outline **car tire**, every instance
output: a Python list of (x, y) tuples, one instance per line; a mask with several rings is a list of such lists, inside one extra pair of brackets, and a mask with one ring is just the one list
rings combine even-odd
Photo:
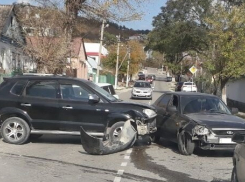
[(15, 144), (19, 145), (24, 143), (28, 140), (30, 133), (30, 128), (26, 121), (18, 117), (12, 117), (7, 119), (3, 122), (3, 123), (1, 127), (1, 134), (4, 141), (11, 144)]
[(236, 171), (236, 167), (234, 166), (232, 171), (231, 182), (238, 182)]
[(121, 132), (125, 122), (121, 121), (119, 122), (118, 122), (112, 125), (109, 132), (109, 139), (111, 142), (118, 141), (120, 137)]
[(195, 147), (195, 143), (192, 141), (191, 136), (183, 131), (179, 133), (178, 136), (178, 146), (179, 152), (183, 155), (189, 155), (193, 154)]
[(154, 143), (159, 143), (161, 137), (160, 136), (155, 134), (156, 135), (151, 135), (150, 138), (151, 136), (151, 141)]

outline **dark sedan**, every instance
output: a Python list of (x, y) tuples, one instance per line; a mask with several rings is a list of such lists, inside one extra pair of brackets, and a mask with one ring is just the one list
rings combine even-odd
[[(179, 152), (184, 155), (191, 155), (196, 147), (206, 150), (225, 150), (229, 149), (233, 150), (235, 147), (235, 143), (231, 139), (234, 133), (245, 131), (245, 120), (233, 115), (224, 103), (217, 97), (212, 95), (199, 93), (170, 92), (163, 95), (158, 99), (156, 101), (153, 105), (157, 110), (157, 126), (158, 130), (155, 137), (155, 140), (159, 140), (161, 136), (166, 139), (178, 143)], [(238, 109), (233, 108), (232, 110), (235, 114)]]

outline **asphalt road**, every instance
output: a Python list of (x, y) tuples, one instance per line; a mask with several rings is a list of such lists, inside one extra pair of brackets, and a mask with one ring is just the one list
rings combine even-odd
[[(183, 156), (179, 154), (176, 144), (162, 140), (157, 144), (148, 145), (143, 141), (138, 141), (132, 149), (113, 154), (101, 156), (88, 155), (81, 146), (79, 137), (63, 136), (57, 136), (47, 135), (23, 145), (9, 145), (0, 140), (0, 182), (57, 182), (64, 182), (68, 181), (77, 182), (132, 182), (136, 181), (143, 182), (156, 182), (160, 181), (179, 182), (197, 182), (201, 181), (218, 182), (229, 182), (232, 169), (232, 152), (218, 152), (196, 151), (192, 156)], [(162, 81), (154, 81), (155, 88), (152, 102), (151, 100), (130, 100), (130, 95), (131, 89), (126, 89), (118, 92), (120, 99), (136, 102), (142, 102), (146, 103), (153, 102), (165, 91), (169, 91), (169, 83)]]

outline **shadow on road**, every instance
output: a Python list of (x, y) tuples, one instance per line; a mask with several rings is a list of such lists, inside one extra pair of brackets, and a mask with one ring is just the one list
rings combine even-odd
[(32, 143), (43, 143), (60, 144), (77, 144), (81, 145), (81, 140), (80, 136), (74, 136), (58, 135), (43, 135), (43, 136), (37, 139), (30, 139), (29, 142)]
[[(222, 157), (232, 157), (233, 155), (233, 151), (223, 151), (215, 150), (217, 151), (210, 150), (206, 150), (198, 149), (199, 148), (195, 149), (194, 154), (200, 157), (215, 157), (213, 158)], [(181, 155), (178, 150), (178, 147), (176, 143), (165, 140), (161, 138), (161, 140), (157, 143), (160, 147), (165, 148), (171, 149), (173, 152), (178, 154)]]

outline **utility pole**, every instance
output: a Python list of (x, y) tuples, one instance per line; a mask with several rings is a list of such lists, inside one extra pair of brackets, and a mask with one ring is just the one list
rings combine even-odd
[(117, 42), (118, 40), (117, 49), (117, 57), (116, 64), (115, 79), (115, 89), (117, 89), (118, 79), (118, 72), (119, 66), (118, 68), (119, 60), (119, 54), (120, 40), (120, 33), (118, 37), (117, 35)]
[(127, 72), (127, 77), (126, 84), (126, 88), (128, 88), (129, 80), (129, 70), (130, 56), (130, 51), (131, 51), (129, 46), (128, 51), (128, 59)]
[(100, 65), (101, 59), (102, 45), (103, 41), (103, 37), (105, 25), (105, 20), (104, 18), (102, 23), (101, 30), (101, 35), (100, 40), (99, 53), (97, 65), (97, 70), (96, 79), (96, 83), (99, 83), (99, 70), (101, 63)]

